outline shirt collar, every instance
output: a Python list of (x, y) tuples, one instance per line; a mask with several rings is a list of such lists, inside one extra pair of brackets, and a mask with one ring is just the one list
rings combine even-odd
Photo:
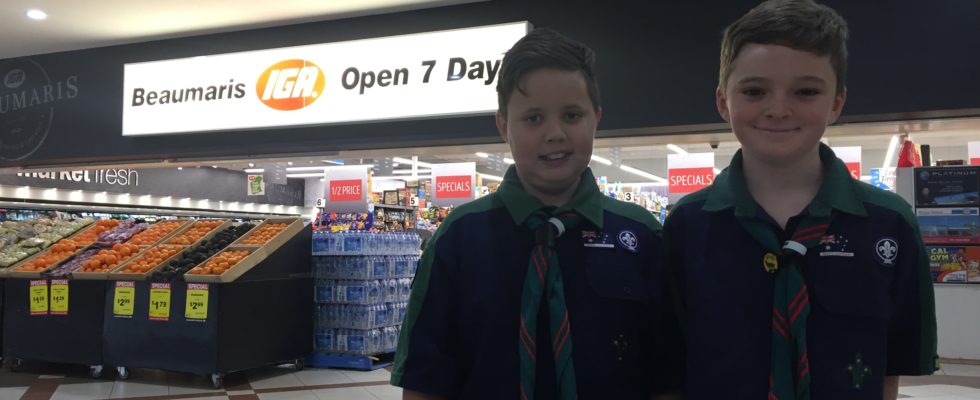
[[(582, 216), (598, 228), (602, 229), (602, 197), (590, 168), (587, 167), (582, 173), (579, 185), (569, 201), (553, 212), (557, 214), (565, 211), (573, 211)], [(500, 197), (508, 211), (517, 225), (523, 225), (524, 221), (535, 211), (545, 206), (542, 202), (525, 191), (516, 173), (516, 167), (512, 165), (508, 169), (500, 186), (496, 193)]]
[[(819, 154), (823, 167), (823, 179), (817, 194), (806, 209), (813, 216), (829, 216), (832, 209), (860, 216), (867, 215), (857, 188), (858, 183), (853, 178), (844, 163), (837, 157), (829, 146), (819, 143)], [(736, 217), (752, 217), (756, 215), (757, 204), (748, 191), (743, 171), (742, 154), (741, 149), (736, 152), (728, 168), (716, 177), (702, 209), (706, 211), (717, 211), (734, 207)]]

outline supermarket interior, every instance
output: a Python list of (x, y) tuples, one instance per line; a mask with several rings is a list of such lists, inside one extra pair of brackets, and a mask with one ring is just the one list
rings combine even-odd
[[(641, 206), (662, 223), (680, 198), (710, 185), (741, 147), (713, 104), (720, 31), (758, 1), (718, 2), (711, 14), (696, 4), (567, 2), (559, 16), (552, 1), (384, 0), (365, 2), (286, 1), (276, 11), (265, 2), (199, 4), (183, 1), (136, 7), (120, 1), (100, 0), (85, 6), (49, 5), (47, 19), (25, 16), (42, 2), (14, 0), (1, 17), (0, 70), (0, 399), (401, 399), (402, 390), (388, 383), (414, 276), (426, 243), (457, 206), (494, 193), (515, 160), (494, 126), (496, 76), (503, 53), (533, 27), (550, 27), (592, 46), (598, 53), (603, 112), (589, 165), (601, 194)], [(904, 197), (916, 216), (929, 257), (936, 300), (940, 369), (932, 376), (902, 377), (899, 398), (980, 399), (980, 140), (980, 52), (962, 49), (980, 49), (980, 2), (877, 3), (828, 0), (852, 25), (848, 98), (840, 122), (828, 127), (822, 140), (844, 161), (854, 178)]]

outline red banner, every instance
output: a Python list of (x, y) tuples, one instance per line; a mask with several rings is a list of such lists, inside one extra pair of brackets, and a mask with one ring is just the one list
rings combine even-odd
[(851, 175), (855, 179), (860, 179), (861, 169), (861, 162), (846, 162), (845, 164)]
[(348, 180), (331, 180), (329, 186), (329, 199), (331, 202), (338, 201), (358, 201), (362, 199), (362, 180), (358, 179), (352, 179)]
[(473, 194), (472, 181), (472, 176), (468, 175), (463, 175), (459, 176), (435, 176), (435, 198), (439, 199), (452, 198), (472, 198)]
[(708, 186), (713, 182), (715, 175), (712, 167), (703, 167), (699, 168), (682, 168), (670, 169), (668, 172), (669, 178), (669, 189), (670, 193), (691, 193)]

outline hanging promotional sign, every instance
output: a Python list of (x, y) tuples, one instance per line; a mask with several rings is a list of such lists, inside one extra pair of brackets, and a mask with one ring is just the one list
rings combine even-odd
[(473, 162), (459, 163), (433, 164), (431, 168), (433, 180), (433, 204), (442, 207), (457, 206), (475, 199), (476, 177), (476, 164)]
[(265, 194), (265, 184), (264, 180), (263, 175), (256, 175), (249, 174), (247, 177), (247, 196), (257, 196)]
[(521, 22), (481, 27), (370, 39), (131, 64), (124, 66), (123, 136), (128, 136), (312, 125), (368, 121), (490, 114), (497, 109), (496, 80), (504, 53), (529, 30), (528, 22)]
[(329, 167), (325, 169), (324, 201), (323, 210), (327, 212), (337, 212), (348, 213), (357, 212), (362, 213), (368, 211), (366, 192), (367, 187), (369, 165), (357, 165), (355, 166), (343, 166)]
[(855, 179), (860, 179), (861, 175), (861, 168), (862, 154), (860, 146), (847, 146), (845, 147), (832, 147), (832, 149), (837, 156), (839, 158), (845, 163), (851, 175)]
[(678, 200), (686, 194), (694, 192), (710, 185), (713, 181), (715, 176), (714, 171), (714, 152), (704, 153), (668, 154), (668, 190), (670, 201), (673, 202)]
[(980, 165), (980, 141), (975, 141), (971, 142), (968, 142), (968, 151), (969, 165)]

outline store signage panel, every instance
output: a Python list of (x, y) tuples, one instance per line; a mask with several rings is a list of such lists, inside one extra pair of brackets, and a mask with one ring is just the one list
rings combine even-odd
[(924, 243), (929, 244), (980, 244), (980, 213), (977, 208), (917, 208), (916, 215)]
[(929, 257), (931, 273), (935, 283), (980, 283), (980, 246), (946, 245), (939, 246), (926, 246)]
[(476, 177), (476, 164), (472, 162), (459, 163), (433, 164), (431, 168), (433, 179), (433, 203), (439, 207), (457, 206), (475, 199)]
[(854, 179), (860, 179), (861, 175), (862, 149), (860, 146), (847, 146), (845, 147), (832, 147), (832, 149), (837, 156), (839, 158), (843, 161)]
[(968, 142), (968, 156), (970, 165), (980, 165), (980, 141), (975, 141), (971, 142)]
[(916, 168), (914, 176), (915, 203), (917, 207), (930, 206), (980, 206), (980, 167), (972, 166), (966, 167), (934, 167)]
[(347, 166), (327, 167), (325, 171), (324, 200), (323, 210), (327, 212), (339, 212), (346, 213), (357, 212), (362, 213), (368, 211), (366, 192), (369, 166), (365, 165)]
[(529, 23), (522, 22), (481, 27), (333, 43), (131, 64), (124, 66), (123, 136), (130, 136), (329, 124), (433, 117), (490, 114), (498, 108), (495, 87), (503, 54), (528, 31)]
[(715, 177), (714, 170), (714, 153), (690, 153), (686, 154), (668, 154), (668, 170), (669, 192), (671, 195), (691, 193), (706, 187), (712, 183)]

